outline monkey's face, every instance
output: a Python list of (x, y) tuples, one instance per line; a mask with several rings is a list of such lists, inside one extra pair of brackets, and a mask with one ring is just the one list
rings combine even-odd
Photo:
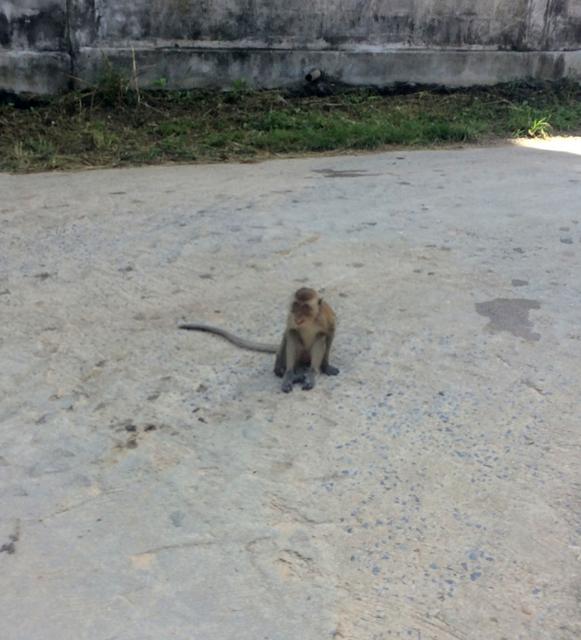
[(310, 320), (314, 320), (318, 315), (320, 311), (320, 304), (323, 301), (316, 296), (307, 301), (302, 301), (294, 300), (291, 307), (291, 312), (293, 315), (297, 325), (301, 325)]
[(291, 312), (297, 325), (303, 325), (307, 320), (311, 320), (317, 317), (320, 308), (321, 300), (315, 290), (308, 288), (301, 288), (295, 293), (291, 307)]
[(300, 302), (295, 300), (292, 305), (291, 309), (291, 313), (293, 314), (296, 324), (299, 325), (303, 324), (308, 319), (315, 317), (312, 306), (309, 302)]

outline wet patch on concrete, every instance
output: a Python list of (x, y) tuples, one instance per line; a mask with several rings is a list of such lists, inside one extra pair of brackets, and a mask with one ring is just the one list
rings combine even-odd
[(185, 513), (181, 511), (178, 510), (171, 513), (170, 516), (171, 523), (177, 528), (181, 527), (184, 521), (185, 517)]
[(517, 299), (497, 298), (492, 300), (480, 303), (476, 303), (475, 307), (478, 314), (489, 318), (489, 323), (485, 329), (495, 332), (506, 331), (517, 337), (520, 337), (528, 341), (540, 341), (540, 334), (532, 331), (533, 326), (529, 316), (530, 311), (540, 309), (541, 305), (538, 301), (529, 299)]

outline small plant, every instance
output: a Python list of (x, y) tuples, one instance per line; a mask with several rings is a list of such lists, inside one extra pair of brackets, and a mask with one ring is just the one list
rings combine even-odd
[(119, 137), (114, 133), (110, 132), (104, 123), (97, 122), (87, 123), (84, 130), (83, 142), (86, 149), (102, 152), (111, 152), (119, 145)]
[(104, 61), (101, 74), (94, 88), (95, 96), (102, 105), (106, 107), (135, 106), (138, 102), (138, 94), (134, 87), (135, 80), (130, 77), (125, 75), (118, 69), (113, 67), (109, 58), (103, 57)]
[(161, 77), (152, 84), (155, 89), (164, 90), (166, 89), (168, 83), (167, 78), (163, 77)]
[(242, 79), (238, 79), (233, 82), (230, 90), (228, 94), (227, 94), (231, 101), (236, 102), (240, 101), (246, 96), (252, 93), (250, 86), (246, 80)]
[(546, 118), (536, 118), (538, 119), (533, 119), (527, 131), (528, 137), (533, 138), (547, 138), (552, 130), (552, 126)]

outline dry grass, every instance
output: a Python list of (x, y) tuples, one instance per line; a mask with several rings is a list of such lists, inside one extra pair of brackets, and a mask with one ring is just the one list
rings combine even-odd
[(581, 129), (581, 86), (569, 83), (543, 86), (511, 85), (456, 91), (419, 90), (405, 93), (383, 92), (372, 90), (348, 90), (321, 97), (286, 94), (282, 92), (251, 92), (239, 83), (228, 92), (140, 91), (138, 95), (124, 78), (111, 75), (94, 88), (61, 96), (44, 102), (16, 104), (5, 101), (0, 107), (0, 170), (18, 172), (89, 167), (108, 167), (176, 162), (210, 162), (230, 160), (249, 160), (277, 155), (297, 155), (316, 152), (381, 149), (393, 146), (423, 147), (446, 144), (488, 142), (514, 136), (544, 136), (550, 133), (579, 133)]

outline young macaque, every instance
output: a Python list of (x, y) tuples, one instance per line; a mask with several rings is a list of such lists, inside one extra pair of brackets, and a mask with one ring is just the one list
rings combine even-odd
[(282, 391), (286, 393), (292, 391), (294, 382), (301, 383), (304, 390), (312, 389), (315, 385), (315, 375), (319, 372), (329, 375), (337, 375), (340, 371), (329, 363), (329, 356), (335, 332), (336, 321), (334, 312), (315, 290), (308, 288), (302, 288), (294, 293), (287, 319), (287, 323), (280, 346), (246, 340), (218, 327), (201, 324), (181, 324), (180, 329), (204, 331), (220, 335), (239, 347), (259, 352), (276, 353), (274, 372), (277, 376), (282, 377)]

